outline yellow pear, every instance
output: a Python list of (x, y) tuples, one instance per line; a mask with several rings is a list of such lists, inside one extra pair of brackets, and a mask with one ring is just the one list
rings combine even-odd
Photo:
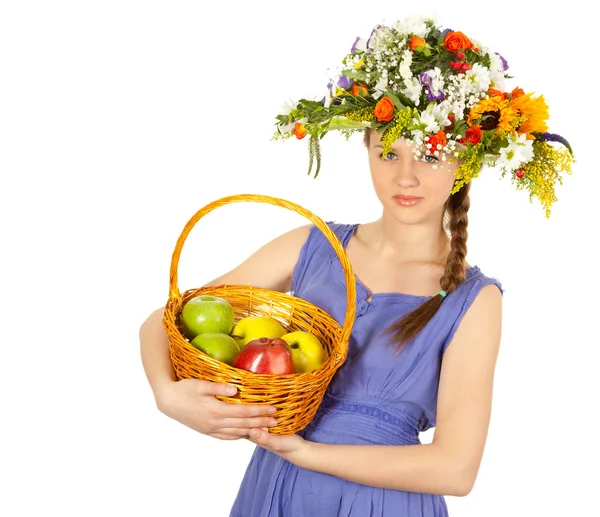
[(239, 321), (234, 326), (230, 334), (242, 348), (249, 342), (262, 337), (269, 338), (280, 338), (286, 331), (278, 321), (272, 318), (264, 316), (247, 316)]
[(327, 354), (318, 337), (311, 333), (299, 330), (282, 335), (281, 338), (289, 344), (291, 350), (295, 373), (303, 373), (311, 371), (317, 368), (323, 364), (327, 358)]

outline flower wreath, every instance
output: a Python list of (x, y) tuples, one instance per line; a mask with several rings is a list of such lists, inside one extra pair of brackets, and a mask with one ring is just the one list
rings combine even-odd
[(320, 100), (302, 99), (277, 116), (275, 139), (302, 138), (309, 135), (309, 176), (316, 162), (315, 179), (321, 168), (320, 140), (330, 130), (339, 130), (348, 138), (355, 132), (370, 128), (381, 133), (382, 157), (387, 156), (398, 137), (412, 142), (416, 160), (433, 154), (440, 162), (458, 159), (462, 162), (455, 171), (456, 181), (452, 194), (478, 175), (483, 165), (499, 167), (502, 178), (508, 173), (518, 189), (528, 189), (530, 201), (537, 197), (549, 218), (552, 204), (556, 201), (555, 183), (562, 183), (561, 173), (570, 174), (574, 156), (570, 145), (563, 137), (547, 132), (548, 107), (543, 97), (525, 92), (520, 88), (505, 89), (505, 79), (509, 79), (507, 61), (499, 54), (472, 40), (461, 32), (439, 28), (431, 18), (411, 18), (395, 22), (392, 26), (377, 25), (367, 41), (357, 37), (349, 53), (344, 57), (341, 69), (328, 85), (326, 95)]

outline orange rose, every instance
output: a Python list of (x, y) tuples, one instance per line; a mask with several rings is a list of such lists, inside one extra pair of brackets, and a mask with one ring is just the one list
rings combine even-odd
[(392, 120), (394, 116), (394, 111), (395, 107), (391, 99), (387, 97), (383, 97), (382, 99), (378, 101), (375, 107), (374, 111), (374, 115), (378, 121), (383, 122), (388, 122)]
[(360, 86), (355, 83), (352, 86), (352, 95), (356, 96), (359, 95), (367, 95), (368, 93), (367, 87), (364, 84)]
[(507, 94), (498, 90), (491, 88), (489, 88), (488, 91), (490, 97), (498, 96), (503, 98), (504, 99), (505, 99), (507, 98)]
[(473, 45), (469, 38), (462, 33), (463, 32), (448, 32), (444, 39), (444, 48), (453, 53), (462, 50), (471, 49)]
[(431, 154), (433, 154), (437, 151), (442, 151), (436, 147), (440, 144), (442, 148), (446, 145), (447, 141), (445, 131), (439, 130), (435, 135), (429, 136), (428, 144), (431, 144), (431, 147), (428, 149)]
[(467, 129), (465, 137), (460, 139), (460, 143), (470, 143), (474, 145), (478, 144), (481, 140), (482, 133), (480, 125), (474, 125)]
[(426, 44), (425, 40), (420, 37), (414, 36), (410, 39), (409, 44), (410, 51), (411, 50), (416, 50), (416, 49), (424, 47)]
[(297, 139), (301, 139), (305, 137), (307, 133), (307, 132), (304, 126), (300, 123), (296, 122), (294, 126), (293, 132)]
[(524, 94), (525, 93), (523, 89), (516, 87), (518, 88), (513, 89), (513, 90), (511, 93), (511, 98), (515, 98)]

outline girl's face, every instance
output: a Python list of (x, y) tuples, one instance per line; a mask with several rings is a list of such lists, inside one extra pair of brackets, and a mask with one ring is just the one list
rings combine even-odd
[[(396, 140), (390, 153), (382, 159), (381, 136), (375, 131), (371, 131), (368, 152), (370, 169), (375, 192), (386, 211), (399, 221), (410, 223), (429, 221), (441, 222), (446, 201), (449, 197), (455, 181), (454, 172), (458, 166), (458, 161), (449, 162), (449, 157), (445, 160), (421, 156), (417, 161), (413, 152), (413, 145), (403, 139)], [(418, 201), (402, 200), (401, 196), (416, 197)]]

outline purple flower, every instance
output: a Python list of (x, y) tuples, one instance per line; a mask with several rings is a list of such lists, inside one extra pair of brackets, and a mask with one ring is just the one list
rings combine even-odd
[(433, 79), (427, 72), (423, 72), (419, 74), (420, 82), (427, 88), (428, 94), (428, 100), (441, 100), (445, 98), (445, 94), (442, 90), (438, 90), (434, 93), (432, 86)]
[(355, 53), (356, 47), (356, 45), (360, 39), (360, 37), (357, 37), (353, 44), (351, 49), (351, 53)]
[(348, 88), (352, 83), (353, 85), (353, 80), (344, 75), (342, 75), (339, 79), (337, 83), (337, 85), (343, 89), (344, 89)]
[(445, 38), (448, 33), (453, 32), (455, 32), (451, 29), (448, 28), (446, 29), (442, 32), (442, 36)]
[(509, 67), (506, 60), (500, 54), (496, 52), (496, 56), (497, 54), (501, 60), (503, 64), (503, 71), (506, 71)]
[(366, 45), (368, 49), (371, 46), (369, 45), (372, 37), (377, 30), (378, 29), (382, 26), (380, 25), (378, 25), (374, 27), (367, 41), (367, 43)]
[(535, 137), (542, 141), (556, 142), (560, 143), (566, 147), (569, 151), (571, 155), (573, 155), (573, 151), (570, 145), (566, 139), (560, 135), (546, 132), (542, 133), (532, 133)]
[(430, 86), (426, 84), (426, 86), (428, 93), (428, 99), (431, 100), (441, 100), (445, 98), (445, 94), (442, 90), (438, 90), (437, 94), (434, 94)]

